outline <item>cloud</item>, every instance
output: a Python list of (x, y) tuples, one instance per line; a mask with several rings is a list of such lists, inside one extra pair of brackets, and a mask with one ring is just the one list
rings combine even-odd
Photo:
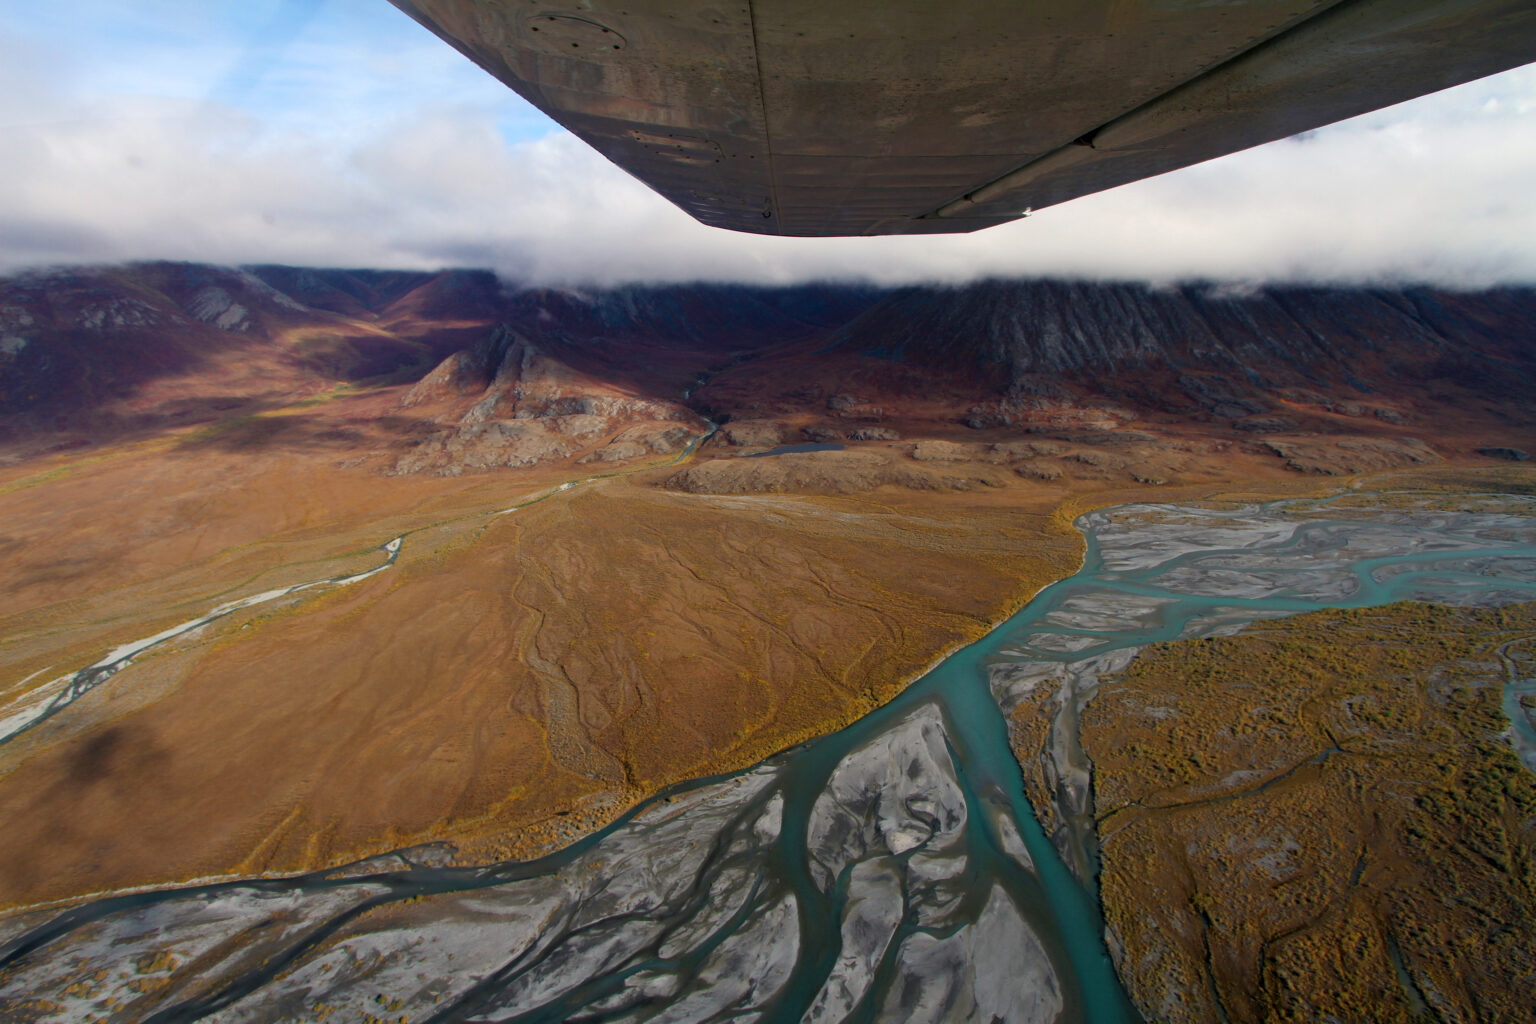
[(788, 240), (704, 229), (563, 131), (527, 137), (542, 118), (438, 42), (334, 51), (309, 26), (311, 12), (291, 3), (297, 22), (262, 44), (265, 73), (235, 47), (191, 72), (206, 88), (170, 82), (113, 92), (99, 76), (83, 87), (76, 64), (42, 58), (33, 38), (0, 40), (0, 267), (151, 258), (390, 267), (487, 266), (524, 281), (567, 283), (708, 279), (771, 282), (850, 276), (882, 282), (959, 281), (987, 275), (1053, 275), (1142, 279), (1432, 281), (1465, 286), (1536, 280), (1536, 68), (1523, 68), (1309, 134), (1045, 210), (1017, 224), (959, 237)]

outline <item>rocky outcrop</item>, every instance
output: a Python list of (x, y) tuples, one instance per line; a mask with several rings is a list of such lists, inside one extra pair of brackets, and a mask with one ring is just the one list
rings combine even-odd
[(721, 438), (727, 445), (747, 447), (773, 447), (783, 442), (783, 425), (775, 421), (765, 420), (739, 420), (725, 424), (720, 431)]
[(242, 332), (248, 330), (252, 325), (251, 313), (246, 307), (238, 303), (225, 289), (215, 286), (209, 286), (196, 293), (188, 307), (188, 312), (197, 320), (211, 324), (223, 330)]
[(849, 440), (858, 441), (896, 441), (901, 439), (901, 435), (896, 430), (885, 427), (861, 427), (848, 431), (847, 436)]
[(769, 493), (856, 493), (887, 486), (926, 491), (963, 491), (1003, 485), (1005, 471), (996, 467), (970, 464), (939, 468), (919, 467), (889, 451), (864, 449), (839, 451), (793, 452), (765, 458), (718, 459), (696, 463), (668, 478), (666, 487), (696, 494)]
[(846, 393), (839, 393), (828, 400), (827, 408), (837, 418), (872, 421), (879, 421), (885, 416), (885, 410), (883, 406)]
[(1412, 438), (1350, 438), (1339, 440), (1308, 438), (1266, 438), (1261, 443), (1264, 447), (1286, 461), (1286, 468), (1299, 472), (1332, 475), (1351, 474), (1439, 462), (1441, 457), (1422, 441)]
[(405, 409), (432, 406), (448, 411), (438, 419), (443, 428), (422, 440), (396, 461), (395, 472), (455, 475), (466, 471), (526, 467), (581, 456), (580, 462), (614, 462), (678, 452), (708, 428), (704, 421), (680, 404), (612, 393), (612, 388), (590, 379), (543, 351), (514, 327), (502, 323), (481, 342), (446, 359), (418, 382), (400, 401)]
[(918, 441), (913, 447), (911, 454), (912, 458), (919, 461), (957, 461), (975, 458), (977, 453), (970, 446), (942, 440)]

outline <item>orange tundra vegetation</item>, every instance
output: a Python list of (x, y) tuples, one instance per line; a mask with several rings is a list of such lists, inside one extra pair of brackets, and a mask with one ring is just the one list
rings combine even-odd
[[(491, 277), (151, 265), (0, 281), (0, 297), (26, 312), (28, 343), (6, 355), (0, 437), (0, 713), (112, 651), (244, 597), (382, 566), (384, 542), (405, 538), (394, 566), (348, 586), (319, 586), (235, 612), (143, 654), (128, 668), (0, 749), (0, 909), (208, 876), (313, 869), (412, 844), (443, 840), (465, 861), (537, 854), (574, 841), (670, 783), (735, 768), (852, 721), (1079, 564), (1078, 512), (1124, 501), (1319, 493), (1394, 468), (1431, 487), (1531, 488), (1526, 469), (1473, 453), (1521, 403), (1460, 422), (1418, 414), (1413, 428), (1297, 392), (1279, 418), (1233, 427), (1227, 394), (1207, 381), (1188, 385), (1212, 410), (1197, 417), (1097, 398), (1084, 382), (1027, 402), (972, 406), (997, 388), (956, 357), (951, 370), (827, 347), (828, 332), (876, 298), (808, 289), (797, 303), (751, 290), (598, 295), (506, 290)], [(745, 458), (774, 444), (832, 438), (845, 449)], [(705, 443), (707, 413), (729, 423)]]
[(7, 546), (6, 676), (47, 679), (235, 597), (381, 563), (377, 543), (407, 534), (397, 566), (353, 586), (314, 590), (230, 616), (153, 653), (5, 748), (0, 794), (0, 883), (9, 906), (209, 874), (312, 868), (427, 839), (451, 839), (473, 858), (532, 852), (573, 837), (667, 783), (740, 765), (851, 719), (890, 696), (938, 653), (977, 636), (1032, 589), (1072, 568), (1079, 539), (1047, 516), (991, 494), (985, 502), (902, 494), (857, 497), (695, 496), (618, 478), (572, 489), (505, 516), (494, 512), (557, 482), (559, 473), (451, 480), (381, 479), (267, 454), (214, 458), (133, 451), (99, 461), (89, 477), (7, 478)]
[[(402, 845), (447, 839), (469, 860), (533, 854), (574, 840), (670, 782), (737, 767), (848, 722), (890, 697), (944, 652), (977, 637), (1041, 586), (1075, 568), (1082, 543), (1070, 520), (1081, 508), (1139, 497), (1210, 494), (1213, 483), (1150, 488), (1088, 476), (1045, 484), (981, 461), (951, 460), (929, 489), (874, 481), (857, 493), (698, 494), (678, 489), (678, 470), (656, 460), (562, 491), (590, 471), (574, 463), (492, 475), (380, 477), (371, 467), (338, 467), (333, 453), (218, 443), (194, 432), (177, 440), (33, 460), (0, 475), (7, 539), (0, 560), (8, 586), (0, 651), (10, 696), (235, 598), (382, 564), (381, 542), (406, 536), (395, 567), (349, 587), (316, 588), (231, 615), (150, 653), (69, 708), (0, 748), (0, 900), (9, 907), (202, 876), (320, 868)], [(1273, 473), (1277, 493), (1302, 483)], [(500, 511), (541, 493), (549, 496), (505, 515)], [(990, 473), (995, 486), (963, 486)]]
[(1511, 748), (1501, 701), (1505, 680), (1532, 674), (1536, 603), (1482, 610), (1404, 603), (1362, 610), (1324, 611), (1254, 625), (1241, 635), (1152, 645), (1095, 698), (1082, 720), (1084, 748), (1092, 758), (1102, 861), (1102, 899), (1121, 976), (1144, 1011), (1170, 1021), (1528, 1020), (1535, 972), (1529, 953), (1536, 931), (1536, 781)]

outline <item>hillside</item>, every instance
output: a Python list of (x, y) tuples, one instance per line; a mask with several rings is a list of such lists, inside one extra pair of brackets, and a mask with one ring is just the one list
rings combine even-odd
[(738, 767), (854, 720), (1073, 567), (1083, 544), (1071, 520), (1082, 509), (1128, 501), (1313, 493), (1398, 472), (1440, 487), (1530, 487), (1519, 458), (1536, 444), (1530, 407), (1532, 292), (1262, 290), (1251, 294), (1044, 282), (985, 283), (961, 289), (682, 286), (585, 291), (520, 288), (479, 272), (410, 273), (150, 264), (27, 274), (0, 281), (0, 718), (21, 730), (0, 741), (0, 906), (201, 876), (313, 868), (408, 844), (442, 839), (467, 861), (558, 848), (671, 783)]

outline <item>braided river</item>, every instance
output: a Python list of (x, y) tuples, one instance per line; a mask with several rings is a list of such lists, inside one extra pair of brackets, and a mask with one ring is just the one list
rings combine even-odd
[[(1075, 732), (1080, 710), (1138, 650), (1153, 642), (1234, 632), (1258, 618), (1417, 599), (1458, 605), (1536, 601), (1536, 500), (1492, 495), (1441, 500), (1352, 496), (1221, 507), (1136, 505), (1090, 513), (1077, 521), (1088, 543), (1083, 568), (1044, 590), (983, 639), (950, 655), (893, 701), (851, 725), (735, 774), (697, 780), (652, 798), (606, 829), (541, 860), (459, 868), (442, 847), (415, 847), (331, 871), (118, 894), (0, 919), (0, 1020), (301, 1021), (1132, 1021), (1138, 1018), (1115, 977), (1094, 887), (1091, 768)], [(1009, 743), (1006, 711), (1042, 684), (1057, 692), (1046, 759), (1055, 797), (1051, 815), (1036, 815)], [(1517, 700), (1536, 680), (1506, 679), (1511, 739), (1528, 765), (1536, 764), (1536, 737)]]

